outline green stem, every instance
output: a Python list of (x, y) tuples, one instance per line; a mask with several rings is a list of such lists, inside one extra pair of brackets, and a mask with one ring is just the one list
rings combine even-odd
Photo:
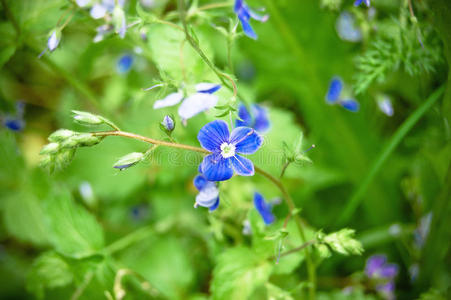
[[(178, 5), (180, 18), (183, 25), (183, 29), (185, 33), (186, 40), (189, 42), (192, 47), (199, 55), (204, 61), (214, 72), (223, 84), (228, 88), (233, 91), (234, 97), (238, 96), (237, 95), (237, 88), (235, 83), (233, 79), (228, 75), (223, 72), (219, 71), (213, 63), (209, 59), (199, 46), (197, 42), (194, 39), (189, 32), (188, 27), (186, 20), (186, 13), (184, 0), (178, 0)], [(231, 87), (224, 79), (224, 78), (230, 81)]]
[(152, 228), (153, 227), (147, 226), (136, 230), (114, 242), (105, 248), (104, 251), (106, 254), (110, 255), (114, 253), (124, 249), (137, 242), (145, 239), (154, 232)]
[(344, 226), (351, 218), (363, 199), (363, 196), (372, 181), (386, 161), (406, 135), (419, 120), (432, 106), (441, 96), (444, 91), (444, 85), (432, 93), (426, 101), (411, 115), (404, 122), (397, 130), (377, 158), (360, 185), (351, 197), (338, 220), (337, 226)]

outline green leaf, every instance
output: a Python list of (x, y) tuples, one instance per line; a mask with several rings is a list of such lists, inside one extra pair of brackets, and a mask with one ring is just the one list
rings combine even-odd
[(329, 246), (333, 250), (339, 253), (346, 255), (354, 254), (359, 255), (364, 251), (362, 246), (360, 242), (355, 239), (354, 240), (355, 230), (346, 228), (337, 232), (331, 233), (324, 237), (319, 237), (319, 239)]
[(68, 193), (59, 193), (50, 199), (46, 209), (46, 214), (48, 218), (48, 223), (49, 237), (51, 242), (57, 251), (65, 255), (76, 258), (80, 258), (92, 255), (97, 253), (104, 247), (104, 241), (103, 230), (94, 217), (78, 204), (75, 204)]
[(229, 249), (222, 253), (218, 258), (217, 264), (213, 272), (213, 280), (211, 288), (213, 299), (235, 299), (233, 300), (247, 299), (256, 288), (264, 284), (268, 279), (272, 269), (272, 264), (265, 259), (255, 254), (251, 249), (243, 247), (239, 247)]
[(16, 46), (14, 38), (15, 38), (15, 32), (14, 28), (11, 23), (1, 23), (0, 26), (0, 36), (2, 37), (0, 41), (0, 68), (13, 56), (16, 50)]
[(44, 298), (44, 289), (47, 288), (51, 289), (65, 286), (71, 283), (73, 279), (73, 275), (70, 269), (70, 267), (62, 257), (56, 253), (52, 252), (46, 252), (37, 258), (34, 262), (31, 269), (28, 274), (27, 279), (27, 290), (34, 294), (37, 298), (42, 299)]
[(275, 300), (292, 300), (294, 299), (289, 292), (286, 291), (277, 286), (270, 283), (268, 283), (266, 284), (267, 292), (268, 296), (267, 294), (268, 299)]

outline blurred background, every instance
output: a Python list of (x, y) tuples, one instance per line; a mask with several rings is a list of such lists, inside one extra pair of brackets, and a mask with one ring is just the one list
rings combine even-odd
[[(252, 194), (256, 189), (269, 200), (283, 195), (262, 176), (236, 177), (220, 185), (221, 206), (213, 213), (193, 206), (197, 192), (192, 182), (202, 155), (159, 146), (148, 160), (121, 172), (111, 166), (123, 155), (148, 150), (145, 143), (118, 137), (109, 137), (96, 146), (78, 149), (69, 166), (51, 174), (39, 166), (41, 147), (48, 143), (47, 136), (61, 127), (81, 132), (96, 131), (73, 123), (71, 110), (87, 111), (107, 117), (126, 131), (158, 139), (167, 139), (159, 125), (165, 115), (177, 113), (177, 107), (154, 110), (153, 103), (182, 86), (206, 81), (220, 83), (215, 74), (184, 39), (184, 35), (165, 21), (180, 25), (176, 0), (128, 0), (122, 6), (128, 26), (124, 39), (113, 32), (114, 14), (95, 19), (89, 10), (97, 1), (37, 0), (2, 0), (0, 14), (0, 119), (0, 206), (2, 215), (0, 229), (0, 294), (2, 299), (209, 299), (303, 299), (306, 288), (306, 271), (302, 252), (248, 271), (257, 242), (243, 232), (243, 222), (251, 220), (253, 231), (272, 231), (260, 222), (256, 228)], [(313, 163), (292, 163), (286, 170), (283, 181), (305, 220), (310, 236), (317, 231), (333, 232), (345, 227), (353, 228), (365, 251), (360, 257), (335, 254), (329, 259), (318, 258), (317, 279), (317, 299), (373, 299), (390, 298), (376, 291), (364, 273), (366, 259), (379, 253), (398, 266), (394, 295), (400, 299), (449, 299), (449, 261), (451, 178), (450, 172), (451, 150), (449, 120), (450, 93), (442, 93), (446, 87), (451, 30), (451, 4), (445, 0), (435, 1), (373, 0), (370, 7), (345, 0), (300, 1), (292, 0), (247, 0), (249, 6), (270, 17), (267, 22), (250, 21), (259, 38), (254, 40), (242, 35), (231, 37), (230, 31), (242, 32), (231, 1), (204, 1), (186, 1), (189, 26), (200, 46), (217, 67), (236, 77), (240, 102), (257, 103), (268, 109), (271, 126), (261, 150), (251, 157), (255, 164), (277, 177), (285, 161), (285, 145), (292, 148), (303, 132), (303, 151), (315, 143), (316, 147), (306, 153)], [(218, 108), (189, 119), (186, 126), (177, 118), (173, 137), (180, 143), (198, 146), (197, 133), (204, 124), (217, 118)], [(327, 105), (325, 98), (333, 76), (339, 76), (345, 85), (342, 97), (355, 99), (361, 107), (354, 113), (339, 105)], [(277, 220), (272, 228), (280, 228), (289, 210), (284, 203), (273, 207)], [(44, 53), (53, 30), (62, 31), (56, 49)], [(233, 93), (224, 87), (217, 93), (221, 104), (228, 105)], [(294, 233), (286, 241), (287, 250), (302, 243)], [(270, 253), (277, 253), (275, 243), (270, 241)], [(143, 90), (161, 82), (164, 86)]]

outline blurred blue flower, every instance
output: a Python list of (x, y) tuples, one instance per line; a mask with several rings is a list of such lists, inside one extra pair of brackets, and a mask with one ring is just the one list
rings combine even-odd
[(203, 158), (200, 169), (206, 178), (210, 181), (222, 181), (230, 179), (235, 171), (238, 175), (247, 176), (254, 176), (254, 164), (248, 159), (237, 154), (253, 154), (258, 150), (262, 143), (262, 138), (254, 129), (247, 127), (236, 127), (230, 134), (227, 123), (221, 120), (215, 120), (202, 127), (198, 134), (198, 139), (202, 147), (213, 153)]
[(336, 22), (336, 29), (338, 34), (341, 39), (346, 41), (353, 42), (357, 42), (361, 41), (362, 37), (362, 34), (360, 30), (356, 25), (354, 16), (351, 13), (344, 11), (339, 16)]
[(14, 115), (7, 115), (3, 117), (2, 116), (2, 120), (3, 126), (12, 131), (18, 132), (23, 130), (25, 126), (25, 122), (23, 118), (24, 114), (25, 107), (25, 103), (19, 100), (16, 104), (16, 111)]
[(154, 104), (154, 109), (159, 109), (165, 107), (173, 106), (179, 103), (184, 100), (178, 109), (178, 114), (182, 120), (186, 120), (200, 113), (216, 106), (218, 101), (218, 97), (214, 93), (220, 89), (222, 85), (211, 83), (200, 83), (195, 86), (197, 92), (184, 99), (184, 94), (180, 91), (170, 94), (163, 99), (157, 100)]
[(195, 177), (193, 182), (195, 186), (199, 192), (196, 198), (195, 207), (200, 206), (209, 208), (210, 212), (214, 211), (219, 205), (220, 200), (219, 197), (219, 190), (217, 186), (216, 182), (207, 180), (206, 176), (200, 174)]
[(237, 127), (241, 126), (250, 127), (254, 129), (260, 133), (264, 133), (268, 130), (270, 126), (270, 122), (268, 116), (267, 110), (264, 108), (256, 104), (251, 105), (251, 114), (248, 110), (245, 105), (241, 104), (239, 107), (238, 115), (239, 119), (236, 120), (235, 125)]
[(134, 59), (132, 55), (128, 54), (125, 54), (121, 56), (117, 62), (117, 71), (119, 74), (123, 74), (129, 71), (131, 68), (133, 64)]
[(47, 46), (49, 51), (51, 52), (55, 50), (59, 44), (61, 37), (61, 32), (57, 30), (54, 30), (48, 39)]
[(250, 25), (250, 20), (251, 18), (257, 20), (261, 22), (266, 22), (270, 16), (266, 15), (261, 16), (252, 10), (251, 10), (243, 0), (236, 0), (235, 3), (234, 7), (234, 11), (238, 17), (240, 21), (243, 28), (244, 33), (249, 37), (253, 39), (257, 39), (257, 35)]
[(377, 103), (380, 110), (386, 115), (390, 117), (394, 115), (394, 111), (392, 103), (390, 99), (387, 95), (383, 95), (380, 99), (377, 100)]
[(367, 259), (365, 270), (366, 275), (370, 278), (377, 278), (392, 279), (397, 275), (398, 271), (398, 266), (395, 264), (388, 264), (387, 259), (385, 255), (374, 255)]
[(349, 98), (347, 99), (342, 99), (341, 94), (341, 93), (343, 89), (343, 82), (340, 77), (335, 76), (331, 81), (326, 96), (326, 102), (329, 104), (338, 104), (342, 106), (344, 108), (352, 112), (356, 112), (359, 111), (360, 106), (358, 102), (354, 99)]
[(260, 193), (256, 192), (254, 194), (254, 205), (257, 210), (261, 216), (265, 224), (268, 225), (274, 222), (275, 221), (275, 217), (272, 212), (273, 204), (274, 203), (266, 202), (264, 198)]
[[(90, 12), (91, 17), (95, 19), (99, 19), (104, 17), (108, 13), (113, 13), (114, 9), (116, 5), (116, 0), (103, 0), (99, 1), (94, 1), (94, 3), (91, 7)], [(86, 7), (90, 5), (93, 1), (80, 0), (76, 0), (77, 4), (81, 7)], [(117, 3), (118, 6), (123, 7), (125, 2), (125, 0), (118, 0)]]
[(357, 0), (354, 2), (354, 6), (358, 6), (362, 3), (364, 3), (368, 8), (370, 5), (370, 0)]

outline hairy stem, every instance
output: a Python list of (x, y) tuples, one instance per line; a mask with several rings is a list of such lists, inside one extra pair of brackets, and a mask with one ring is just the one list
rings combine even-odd
[[(228, 75), (223, 72), (219, 71), (213, 63), (209, 59), (199, 46), (198, 44), (189, 32), (188, 27), (186, 20), (186, 12), (184, 0), (178, 0), (178, 4), (180, 19), (182, 23), (185, 34), (186, 39), (192, 47), (199, 55), (202, 59), (215, 73), (220, 80), (225, 86), (233, 91), (234, 97), (238, 96), (237, 95), (237, 88), (235, 83), (233, 79)], [(230, 81), (231, 87), (224, 79), (224, 78)]]

